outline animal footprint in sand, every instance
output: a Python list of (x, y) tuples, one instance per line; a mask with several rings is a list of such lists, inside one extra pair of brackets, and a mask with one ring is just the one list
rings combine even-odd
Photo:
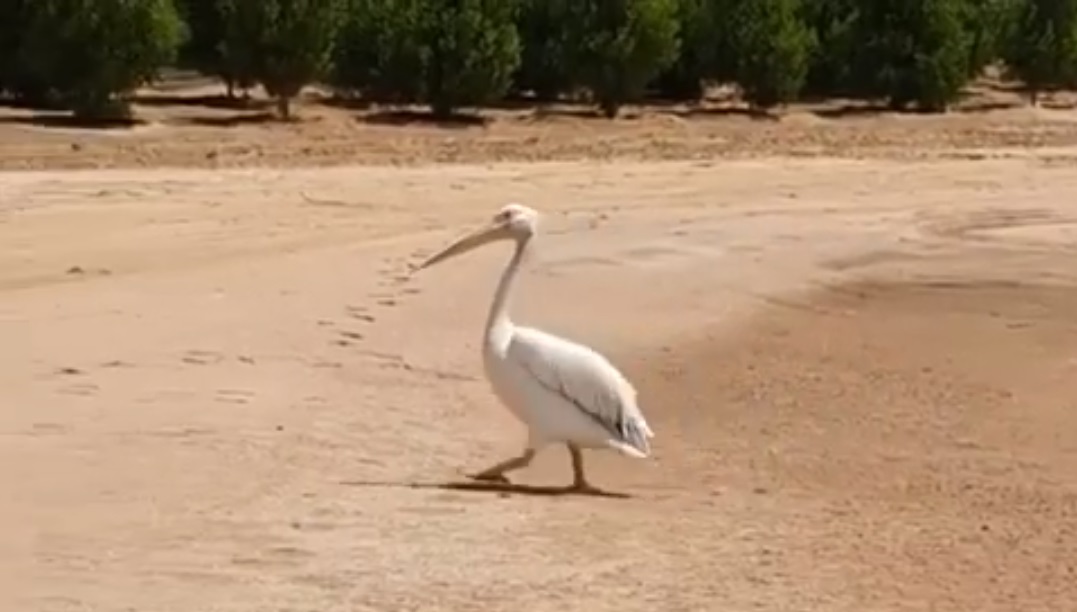
[[(379, 270), (378, 274), (382, 277), (378, 284), (381, 289), (366, 296), (374, 300), (376, 305), (382, 307), (394, 307), (399, 305), (401, 296), (416, 294), (420, 292), (418, 288), (400, 286), (410, 281), (410, 276), (399, 272), (398, 262), (394, 261)], [(366, 305), (346, 305), (346, 315), (351, 319), (365, 323), (373, 323), (377, 320)], [(336, 346), (345, 347), (350, 346), (365, 339), (361, 332), (344, 330), (337, 332), (337, 337), (331, 343)], [(319, 326), (330, 327), (335, 324), (328, 321), (319, 321)]]
[(98, 384), (90, 383), (75, 383), (77, 384), (66, 385), (59, 388), (58, 392), (62, 394), (69, 395), (88, 396), (95, 395), (99, 390)]
[(278, 546), (265, 550), (259, 555), (236, 556), (232, 560), (232, 564), (236, 566), (258, 568), (299, 566), (315, 555), (302, 547), (286, 546)]
[[(337, 337), (330, 343), (336, 346), (346, 347), (363, 340), (365, 336), (361, 332), (350, 330), (338, 330), (336, 333)], [(375, 317), (367, 313), (365, 307), (347, 305), (346, 311), (349, 318), (365, 323), (370, 323), (375, 321)], [(327, 321), (319, 321), (319, 325), (325, 327), (335, 327), (334, 323)]]
[(367, 312), (367, 308), (364, 306), (352, 306), (350, 305), (346, 307), (347, 315), (351, 318), (370, 323), (376, 321), (375, 317)]
[(253, 392), (244, 390), (226, 389), (221, 389), (215, 393), (214, 401), (221, 403), (242, 404), (247, 404), (256, 396)]
[(334, 345), (343, 347), (350, 346), (355, 343), (363, 340), (364, 337), (361, 333), (352, 331), (341, 331), (338, 338), (333, 342)]
[(211, 351), (195, 350), (188, 350), (181, 359), (185, 363), (195, 365), (210, 365), (222, 362), (226, 357), (218, 352)]
[[(57, 391), (62, 394), (71, 395), (89, 396), (94, 394), (100, 389), (96, 384), (88, 382), (76, 382), (60, 386)], [(84, 376), (85, 372), (77, 368), (67, 366), (58, 368), (54, 372), (55, 376), (72, 377)]]
[(408, 285), (413, 281), (412, 272), (418, 266), (413, 262), (421, 257), (421, 253), (412, 253), (407, 259), (399, 259), (383, 260), (383, 266), (378, 270), (379, 280), (377, 284), (378, 290), (367, 296), (374, 300), (377, 306), (386, 307), (395, 307), (401, 304), (401, 297), (409, 295), (415, 295), (421, 293), (421, 289)]
[(406, 286), (414, 279), (409, 272), (416, 266), (408, 260), (393, 260), (390, 266), (379, 270), (379, 275), (381, 279), (378, 284), (381, 287), (387, 287), (395, 290), (397, 289), (404, 294), (416, 294), (420, 292), (418, 288)]
[(69, 430), (67, 426), (55, 423), (42, 422), (44, 423), (33, 423), (27, 434), (33, 436), (62, 435), (68, 433)]

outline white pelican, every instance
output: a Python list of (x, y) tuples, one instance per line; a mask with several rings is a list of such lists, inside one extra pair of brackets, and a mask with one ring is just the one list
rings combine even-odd
[(488, 224), (460, 238), (419, 265), (417, 271), (490, 242), (505, 239), (515, 242), (515, 251), (498, 284), (485, 326), (483, 345), (484, 369), (495, 395), (528, 429), (527, 443), (521, 455), (503, 461), (471, 477), (477, 480), (509, 483), (504, 473), (526, 467), (543, 447), (556, 443), (565, 443), (572, 459), (574, 481), (570, 491), (599, 492), (585, 479), (581, 448), (612, 449), (634, 458), (646, 458), (650, 452), (648, 439), (654, 435), (639, 408), (635, 388), (606, 358), (588, 347), (539, 330), (514, 324), (508, 316), (508, 298), (521, 263), (536, 233), (539, 215), (534, 209), (511, 202), (502, 208)]

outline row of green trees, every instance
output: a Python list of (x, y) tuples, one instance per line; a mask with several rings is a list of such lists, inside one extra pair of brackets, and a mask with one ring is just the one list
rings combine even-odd
[(61, 104), (86, 117), (123, 113), (125, 93), (154, 77), (162, 66), (177, 63), (223, 78), (231, 92), (260, 84), (277, 100), (281, 114), (289, 115), (289, 101), (306, 85), (321, 81), (342, 92), (384, 102), (423, 103), (441, 115), (515, 95), (547, 100), (585, 96), (609, 116), (649, 91), (681, 100), (699, 99), (706, 83), (737, 83), (750, 104), (764, 108), (801, 98), (838, 96), (884, 101), (894, 108), (945, 109), (986, 65), (1000, 62), (1033, 93), (1077, 85), (1077, 0), (0, 0), (0, 90), (31, 102)]

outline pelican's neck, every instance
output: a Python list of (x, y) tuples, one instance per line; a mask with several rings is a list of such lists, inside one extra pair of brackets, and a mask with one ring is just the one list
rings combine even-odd
[(531, 239), (517, 240), (512, 258), (504, 270), (499, 280), (487, 319), (484, 339), (488, 342), (504, 338), (510, 333), (512, 324), (508, 316), (509, 295)]

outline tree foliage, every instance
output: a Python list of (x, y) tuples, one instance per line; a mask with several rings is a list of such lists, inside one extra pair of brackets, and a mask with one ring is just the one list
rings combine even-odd
[(750, 104), (762, 108), (806, 97), (839, 97), (886, 101), (893, 109), (945, 110), (969, 82), (993, 64), (1004, 64), (1008, 75), (1026, 82), (1034, 101), (1040, 91), (1077, 86), (1077, 0), (588, 0), (0, 0), (0, 93), (32, 103), (73, 108), (82, 117), (125, 113), (127, 93), (156, 76), (158, 69), (172, 62), (222, 79), (231, 91), (261, 84), (288, 117), (291, 101), (305, 85), (321, 81), (373, 101), (427, 104), (438, 116), (494, 102), (512, 92), (551, 102), (567, 94), (586, 93), (607, 117), (615, 117), (621, 107), (654, 91), (667, 98), (698, 101), (711, 83), (736, 84)]
[(428, 104), (437, 116), (448, 116), (463, 107), (491, 102), (503, 96), (512, 84), (512, 78), (520, 63), (520, 43), (515, 24), (517, 4), (506, 0), (356, 0), (338, 46), (333, 83), (340, 88), (369, 94), (376, 99)]
[(175, 6), (187, 29), (187, 36), (177, 55), (177, 65), (188, 67), (211, 74), (215, 71), (219, 62), (219, 43), (223, 36), (224, 25), (219, 12), (216, 0), (175, 0)]
[(566, 26), (571, 23), (572, 7), (576, 0), (521, 0), (516, 23), (520, 38), (520, 65), (514, 77), (514, 89), (519, 93), (530, 92), (540, 101), (550, 101), (573, 88), (573, 49), (572, 30)]
[(1077, 0), (1023, 0), (1017, 9), (1013, 26), (1004, 53), (1005, 60), (1012, 73), (1023, 81), (1030, 91), (1033, 104), (1037, 102), (1038, 94), (1042, 91), (1077, 85)]
[(15, 78), (15, 74), (18, 69), (17, 54), (21, 41), (20, 27), (23, 22), (22, 16), (24, 0), (0, 0), (0, 93), (7, 91), (12, 85)]
[(486, 103), (501, 98), (508, 90), (520, 61), (520, 41), (515, 26), (517, 4), (507, 0), (427, 0), (430, 20), (425, 39), (429, 44), (430, 53), (425, 76), (425, 98), (437, 115), (446, 115), (463, 106)]
[(970, 36), (962, 24), (963, 0), (877, 0), (859, 5), (851, 25), (851, 84), (853, 92), (866, 97), (886, 98), (892, 108), (899, 109), (915, 102), (923, 110), (943, 110), (956, 98), (968, 79)]
[(589, 90), (598, 106), (607, 117), (615, 117), (621, 106), (640, 97), (650, 81), (675, 61), (680, 47), (677, 13), (677, 0), (578, 0), (574, 3), (570, 23), (565, 25), (572, 31), (573, 80)]
[(19, 74), (24, 83), (50, 94), (82, 118), (104, 118), (128, 115), (128, 106), (123, 96), (156, 76), (159, 68), (173, 59), (184, 34), (183, 26), (171, 0), (34, 0), (23, 5), (21, 33), (15, 56)]
[(345, 0), (219, 0), (224, 25), (223, 56), (230, 64), (229, 69), (242, 73), (248, 71), (277, 102), (278, 111), (283, 118), (291, 116), (290, 103), (303, 87), (323, 77), (329, 71), (334, 44), (347, 7)]
[(676, 0), (676, 18), (679, 43), (679, 51), (672, 62), (654, 78), (653, 85), (663, 97), (676, 100), (698, 100), (703, 96), (705, 83), (716, 76), (715, 64), (723, 52), (718, 46), (727, 39), (722, 28), (723, 22), (713, 18), (714, 0)]
[(220, 77), (226, 85), (229, 97), (233, 96), (236, 88), (246, 91), (257, 85), (254, 66), (254, 56), (245, 45), (227, 47), (226, 42), (227, 26), (221, 0), (177, 0), (177, 8), (188, 26), (188, 39), (179, 52), (178, 65), (193, 69), (205, 74)]
[(808, 72), (810, 55), (815, 44), (814, 32), (802, 21), (798, 0), (723, 0), (727, 6), (728, 43), (733, 61), (733, 78), (743, 89), (745, 99), (755, 106), (768, 107), (793, 100), (803, 87)]
[(982, 73), (985, 68), (1000, 58), (1003, 54), (1008, 36), (1010, 36), (1017, 9), (1023, 0), (967, 0), (960, 6), (963, 26), (969, 37), (967, 73), (970, 78), (974, 78)]
[(384, 102), (402, 103), (419, 101), (423, 96), (422, 77), (428, 58), (428, 50), (423, 39), (424, 0), (352, 0), (346, 20), (342, 27), (336, 46), (330, 82), (338, 89), (359, 94), (369, 100)]
[(813, 31), (816, 43), (810, 52), (803, 92), (812, 95), (845, 95), (851, 92), (853, 82), (852, 69), (856, 52), (853, 27), (858, 16), (859, 0), (801, 0), (800, 14), (807, 26)]

